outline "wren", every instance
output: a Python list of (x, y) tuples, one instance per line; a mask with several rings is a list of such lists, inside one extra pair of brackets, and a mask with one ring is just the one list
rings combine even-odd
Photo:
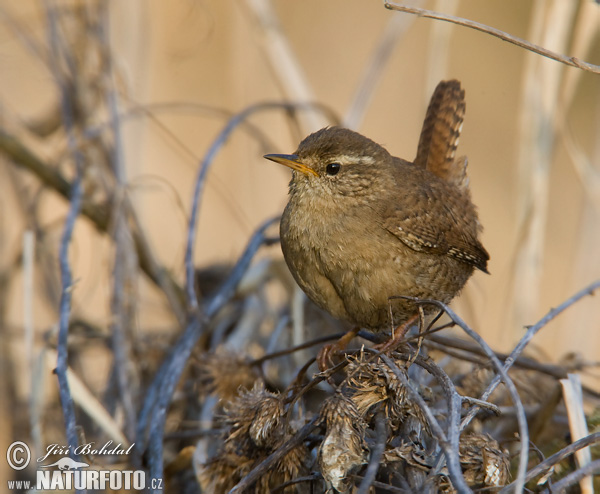
[(392, 156), (385, 148), (359, 133), (340, 127), (324, 128), (306, 137), (292, 155), (268, 154), (265, 158), (292, 168), (293, 175), (289, 188), (289, 200), (280, 223), (281, 244), (285, 260), (296, 281), (312, 301), (336, 317), (360, 327), (382, 332), (407, 321), (418, 312), (414, 302), (394, 296), (406, 296), (450, 302), (461, 290), (475, 269), (487, 272), (488, 254), (478, 239), (481, 228), (470, 194), (466, 172), (467, 158), (454, 159), (465, 111), (465, 96), (458, 80), (441, 81), (433, 95), (426, 114), (415, 160), (411, 162)]

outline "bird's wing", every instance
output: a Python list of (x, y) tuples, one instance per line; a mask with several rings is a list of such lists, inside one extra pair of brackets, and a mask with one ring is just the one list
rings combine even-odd
[(418, 146), (417, 155), (414, 161), (415, 165), (429, 171), (440, 178), (459, 187), (466, 187), (468, 183), (466, 173), (467, 158), (454, 159), (459, 140), (466, 108), (465, 93), (457, 79), (449, 81), (441, 81), (436, 88), (431, 98), (424, 121)]
[[(436, 187), (422, 186), (421, 189), (411, 194), (411, 204), (407, 205), (393, 204), (384, 215), (384, 227), (406, 245), (416, 251), (439, 255), (445, 255), (471, 265), (487, 273), (488, 254), (476, 237), (479, 229), (474, 208), (457, 194), (448, 195), (446, 191), (435, 191)], [(438, 200), (435, 196), (445, 197), (443, 201)], [(462, 210), (463, 214), (452, 212)], [(466, 218), (472, 218), (468, 222)]]

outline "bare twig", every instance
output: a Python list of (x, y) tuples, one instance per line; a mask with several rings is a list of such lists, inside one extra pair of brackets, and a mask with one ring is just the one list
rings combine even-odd
[[(564, 459), (573, 454), (580, 449), (599, 442), (600, 440), (600, 432), (596, 432), (570, 444), (556, 453), (546, 459), (528, 471), (525, 481), (528, 482), (540, 475), (544, 474)], [(503, 488), (500, 492), (500, 494), (506, 494), (513, 491), (514, 483), (511, 483)]]
[(306, 439), (318, 425), (321, 416), (317, 415), (297, 432), (294, 436), (281, 446), (241, 479), (239, 483), (234, 488), (230, 490), (228, 494), (242, 494), (247, 489), (276, 462), (282, 458)]
[(408, 391), (412, 399), (419, 407), (425, 416), (443, 451), (446, 457), (446, 462), (451, 480), (454, 487), (459, 493), (467, 493), (471, 492), (462, 473), (459, 456), (459, 429), (458, 425), (460, 418), (461, 397), (455, 390), (449, 398), (448, 415), (448, 435), (445, 434), (430, 408), (427, 405), (424, 400), (407, 378), (400, 370), (391, 358), (383, 353), (380, 357), (392, 371)]
[(233, 295), (237, 285), (248, 268), (259, 247), (269, 240), (265, 235), (266, 230), (274, 223), (280, 219), (276, 217), (264, 222), (252, 237), (248, 245), (227, 279), (216, 294), (206, 303), (202, 317), (198, 314), (192, 318), (188, 326), (163, 363), (147, 393), (138, 421), (136, 446), (140, 454), (145, 444), (145, 433), (149, 418), (150, 426), (149, 456), (150, 472), (152, 478), (162, 478), (163, 466), (163, 459), (162, 441), (167, 410), (172, 398), (173, 393), (189, 357), (195, 345), (202, 334), (206, 321), (210, 320), (230, 299)]
[(406, 6), (387, 1), (383, 5), (388, 9), (417, 15), (423, 17), (449, 22), (476, 30), (496, 37), (520, 47), (564, 64), (570, 66), (582, 69), (596, 74), (600, 74), (600, 66), (594, 65), (576, 58), (557, 53), (539, 46), (495, 28), (470, 20), (420, 8)]
[[(540, 320), (533, 326), (528, 327), (526, 333), (506, 359), (504, 365), (504, 370), (508, 371), (519, 357), (524, 349), (537, 333), (540, 330), (558, 315), (582, 298), (589, 295), (593, 294), (595, 290), (600, 289), (600, 279), (575, 294), (557, 307), (552, 309)], [(490, 383), (480, 399), (486, 400), (496, 388), (501, 380), (501, 376), (496, 376)], [(472, 408), (464, 418), (463, 422), (466, 426), (473, 418), (477, 412), (476, 408)]]
[(567, 488), (579, 482), (584, 478), (591, 475), (595, 475), (596, 473), (600, 472), (600, 458), (582, 467), (566, 476), (557, 482), (554, 483), (552, 487), (553, 492), (566, 492)]
[(377, 474), (385, 448), (387, 440), (386, 422), (384, 414), (380, 411), (375, 415), (375, 444), (371, 451), (369, 463), (366, 471), (358, 489), (356, 494), (368, 494)]
[(293, 112), (300, 110), (321, 110), (319, 106), (309, 103), (262, 102), (252, 105), (233, 116), (215, 139), (206, 153), (201, 163), (195, 185), (192, 202), (191, 213), (188, 226), (188, 235), (186, 245), (185, 262), (187, 303), (191, 313), (198, 311), (198, 299), (195, 287), (195, 269), (193, 261), (193, 249), (195, 242), (199, 209), (207, 174), (217, 154), (235, 129), (250, 116), (255, 113), (270, 110), (285, 110)]
[(71, 458), (76, 460), (78, 456), (75, 452), (78, 442), (74, 404), (70, 390), (67, 376), (68, 366), (68, 348), (67, 344), (73, 284), (68, 254), (76, 219), (79, 214), (82, 198), (82, 184), (83, 162), (81, 154), (77, 148), (73, 132), (74, 124), (74, 114), (71, 100), (68, 94), (68, 86), (59, 68), (59, 61), (61, 57), (61, 52), (59, 48), (59, 36), (55, 8), (47, 1), (45, 5), (47, 19), (49, 43), (52, 53), (52, 64), (53, 74), (60, 91), (63, 123), (66, 130), (69, 149), (75, 162), (76, 177), (71, 190), (70, 204), (59, 249), (59, 259), (62, 289), (59, 310), (59, 327), (56, 372), (59, 385), (59, 394), (64, 416), (67, 442)]
[[(481, 336), (473, 330), (451, 309), (445, 304), (439, 301), (433, 300), (421, 300), (408, 297), (402, 297), (413, 301), (418, 304), (430, 304), (443, 309), (450, 318), (464, 331), (481, 346), (492, 363), (497, 372), (496, 379), (503, 381), (507, 389), (516, 408), (518, 421), (521, 447), (519, 462), (519, 468), (516, 482), (517, 488), (517, 492), (521, 492), (524, 485), (524, 480), (527, 468), (527, 455), (529, 439), (525, 412), (516, 387), (508, 375), (506, 365), (504, 367), (489, 346)], [(462, 431), (469, 422), (466, 417), (462, 422), (461, 427)], [(489, 397), (484, 394), (481, 399), (484, 401)]]

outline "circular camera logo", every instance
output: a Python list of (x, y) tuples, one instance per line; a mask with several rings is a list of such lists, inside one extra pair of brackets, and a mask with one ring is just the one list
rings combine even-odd
[(31, 453), (28, 445), (21, 441), (14, 442), (8, 447), (6, 456), (9, 466), (15, 470), (22, 470), (27, 467), (30, 461), (31, 457)]

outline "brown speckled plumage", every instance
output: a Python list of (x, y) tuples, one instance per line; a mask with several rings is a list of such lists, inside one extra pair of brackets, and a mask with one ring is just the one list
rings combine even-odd
[[(409, 319), (417, 311), (413, 303), (403, 300), (389, 301), (389, 297), (399, 295), (436, 299), (447, 303), (460, 291), (475, 268), (486, 271), (488, 255), (478, 239), (480, 227), (475, 208), (471, 201), (465, 173), (466, 160), (453, 161), (464, 112), (464, 92), (457, 81), (440, 82), (428, 111), (415, 164), (393, 157), (381, 146), (356, 132), (337, 127), (321, 129), (302, 141), (294, 155), (267, 155), (270, 159), (294, 168), (289, 201), (281, 220), (281, 242), (285, 259), (297, 282), (313, 301), (336, 317), (373, 330), (386, 330)], [(390, 302), (394, 318), (390, 322)]]

